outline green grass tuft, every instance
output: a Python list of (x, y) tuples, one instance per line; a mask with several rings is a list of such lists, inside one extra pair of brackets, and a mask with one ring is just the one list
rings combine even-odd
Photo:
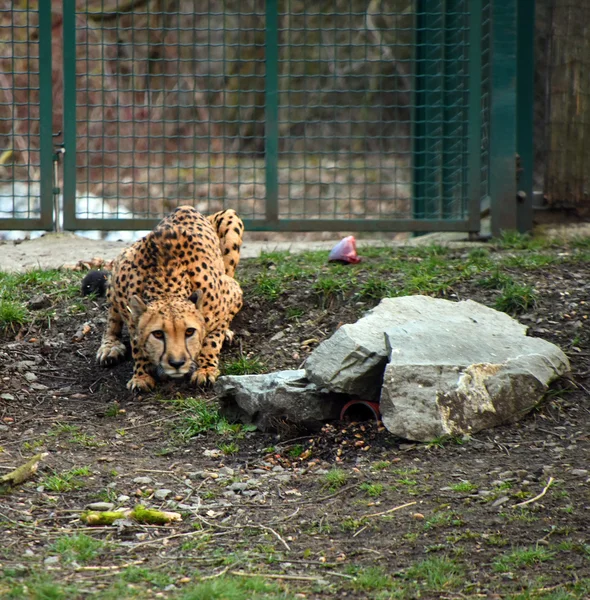
[(96, 558), (105, 547), (105, 543), (82, 533), (81, 534), (61, 536), (51, 545), (51, 551), (61, 555), (65, 562), (71, 562), (75, 561), (82, 564), (87, 563)]
[(225, 364), (223, 370), (225, 375), (236, 375), (257, 374), (264, 373), (266, 369), (263, 363), (258, 358), (242, 356), (232, 362)]
[(520, 314), (536, 306), (537, 302), (537, 293), (532, 286), (513, 283), (505, 286), (496, 300), (494, 305), (497, 310), (512, 314)]

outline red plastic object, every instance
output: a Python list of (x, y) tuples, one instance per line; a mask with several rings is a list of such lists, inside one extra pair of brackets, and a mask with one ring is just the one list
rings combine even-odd
[[(344, 420), (347, 412), (350, 413), (354, 407), (356, 413), (362, 412), (372, 414), (376, 421), (379, 421), (381, 417), (379, 402), (361, 400), (359, 399), (354, 399), (345, 404), (341, 411), (340, 420)], [(356, 420), (362, 420), (361, 418)]]
[(361, 259), (357, 254), (355, 236), (349, 236), (344, 238), (334, 246), (329, 255), (328, 260), (330, 262), (357, 263), (361, 261)]

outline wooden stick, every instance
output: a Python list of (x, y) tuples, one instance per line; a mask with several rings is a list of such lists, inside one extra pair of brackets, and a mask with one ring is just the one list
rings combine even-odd
[(416, 504), (416, 500), (393, 508), (382, 512), (365, 515), (361, 518), (369, 518), (381, 516), (391, 513), (396, 511)]
[(241, 571), (230, 571), (230, 574), (239, 576), (248, 577), (256, 577), (274, 579), (296, 580), (303, 581), (307, 581), (318, 582), (323, 580), (315, 577), (304, 576), (286, 575), (277, 574), (253, 573), (248, 573)]
[(544, 496), (547, 492), (549, 488), (552, 484), (554, 482), (554, 478), (550, 477), (547, 483), (547, 484), (540, 494), (530, 499), (520, 503), (513, 505), (512, 508), (524, 506), (534, 502), (538, 500)]

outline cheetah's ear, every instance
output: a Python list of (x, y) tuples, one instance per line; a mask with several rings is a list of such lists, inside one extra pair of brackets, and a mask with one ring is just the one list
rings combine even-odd
[(188, 300), (194, 303), (197, 309), (200, 310), (202, 309), (203, 305), (204, 296), (202, 291), (199, 290), (192, 293)]
[(128, 308), (132, 315), (136, 320), (140, 318), (147, 308), (145, 303), (139, 296), (135, 295), (131, 298)]

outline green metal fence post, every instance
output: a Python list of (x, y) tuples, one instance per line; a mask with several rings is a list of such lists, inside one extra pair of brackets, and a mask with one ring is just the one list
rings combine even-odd
[(463, 181), (465, 174), (463, 157), (466, 144), (464, 121), (465, 110), (464, 105), (463, 82), (467, 48), (464, 39), (465, 32), (464, 19), (462, 12), (463, 0), (446, 0), (444, 8), (444, 44), (443, 48), (444, 90), (443, 102), (444, 108), (443, 137), (441, 217), (445, 219), (462, 217), (464, 212)]
[(42, 229), (51, 230), (55, 228), (53, 209), (53, 134), (52, 125), (53, 117), (52, 94), (52, 25), (51, 2), (40, 2), (38, 7), (39, 15), (39, 94), (40, 162), (40, 222)]
[(469, 230), (472, 234), (480, 231), (481, 202), (482, 132), (482, 101), (481, 97), (482, 87), (482, 49), (483, 29), (482, 25), (483, 13), (482, 0), (471, 0), (470, 4), (469, 33), (469, 100), (468, 111), (469, 117), (468, 140), (467, 144), (468, 150), (467, 166), (468, 174), (468, 208)]
[(517, 70), (516, 66), (517, 10), (517, 0), (505, 0), (492, 2), (491, 67), (490, 163), (490, 193), (492, 228), (492, 235), (497, 236), (504, 230), (515, 230), (517, 226), (516, 195), (517, 191), (516, 184), (516, 90)]
[(525, 2), (521, 0), (518, 4), (517, 21), (518, 25), (517, 48), (517, 150), (520, 160), (520, 170), (518, 174), (518, 190), (525, 193), (517, 201), (517, 228), (522, 233), (531, 231), (533, 223), (533, 181), (534, 159), (534, 72), (535, 58), (534, 53), (535, 31), (535, 0), (529, 0)]
[(63, 139), (65, 152), (63, 156), (63, 183), (62, 190), (63, 198), (64, 230), (70, 230), (75, 229), (76, 221), (76, 12), (76, 0), (63, 0), (63, 78), (64, 82), (63, 101)]
[(443, 54), (443, 17), (441, 0), (417, 0), (416, 29), (415, 91), (414, 104), (413, 161), (414, 217), (418, 219), (440, 217), (439, 201), (442, 196), (441, 177), (441, 146), (443, 115), (443, 71), (444, 67)]
[(268, 221), (275, 224), (278, 220), (278, 139), (279, 131), (278, 124), (279, 112), (278, 108), (279, 104), (278, 93), (279, 88), (278, 79), (279, 42), (278, 37), (278, 0), (266, 0), (265, 59), (265, 153), (266, 209), (265, 214)]

